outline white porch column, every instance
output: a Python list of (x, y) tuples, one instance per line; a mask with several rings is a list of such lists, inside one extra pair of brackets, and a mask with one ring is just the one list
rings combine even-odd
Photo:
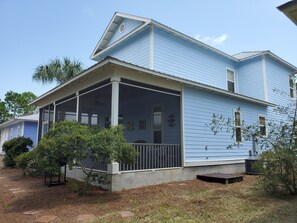
[[(112, 87), (111, 100), (111, 126), (115, 126), (118, 125), (119, 103), (119, 89), (120, 77), (115, 76), (111, 78)], [(110, 174), (115, 174), (119, 173), (119, 163), (112, 161), (110, 165), (109, 163), (108, 166), (107, 172)]]
[(118, 125), (119, 103), (119, 87), (120, 77), (113, 77), (111, 78), (112, 88), (111, 106), (111, 126), (115, 126)]

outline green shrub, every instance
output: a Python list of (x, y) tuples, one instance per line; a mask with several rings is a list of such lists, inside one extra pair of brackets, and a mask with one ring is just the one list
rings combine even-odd
[(3, 161), (5, 167), (9, 167), (12, 168), (16, 167), (16, 165), (15, 158), (19, 155), (23, 153), (28, 152), (30, 147), (32, 147), (33, 143), (33, 141), (29, 138), (22, 137), (18, 137), (16, 138), (15, 138), (5, 142), (2, 147), (5, 154)]
[[(87, 126), (74, 121), (66, 121), (59, 122), (54, 124), (54, 128), (51, 128), (45, 136), (41, 139), (36, 148), (37, 160), (44, 172), (57, 172), (63, 165), (68, 165), (70, 169), (75, 166), (80, 167), (85, 176), (85, 187), (82, 191), (83, 195), (91, 181), (95, 181), (99, 183), (108, 183), (107, 178), (105, 174), (95, 173), (93, 171), (97, 160), (104, 160), (107, 162), (115, 161), (129, 164), (134, 162), (137, 153), (132, 145), (127, 144), (123, 134), (123, 126), (118, 126), (104, 129), (100, 129), (97, 127)], [(90, 166), (86, 167), (84, 160), (88, 157), (92, 162)]]
[(259, 159), (255, 165), (255, 168), (259, 171), (261, 183), (265, 191), (270, 194), (280, 194), (282, 193), (297, 194), (297, 158), (296, 153), (294, 150), (286, 148), (278, 148), (267, 151), (260, 155)]
[(33, 176), (33, 177), (41, 175), (42, 171), (38, 163), (36, 154), (36, 150), (33, 150), (28, 152), (20, 154), (21, 155), (17, 156), (15, 160), (18, 168), (20, 168), (23, 170), (23, 174), (29, 176)]

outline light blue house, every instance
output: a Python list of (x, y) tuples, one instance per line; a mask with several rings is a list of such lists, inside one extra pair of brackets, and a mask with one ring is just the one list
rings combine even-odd
[(0, 154), (3, 154), (2, 146), (4, 142), (12, 139), (18, 137), (23, 136), (32, 139), (33, 143), (33, 146), (35, 146), (37, 142), (37, 138), (38, 120), (39, 114), (34, 114), (32, 114), (14, 118), (7, 121), (1, 124), (0, 125), (1, 136), (0, 141)]
[[(244, 172), (244, 160), (248, 158), (253, 147), (253, 142), (243, 140), (241, 134), (241, 125), (243, 120), (248, 124), (260, 123), (263, 135), (265, 133), (267, 119), (276, 118), (272, 112), (273, 105), (290, 103), (296, 96), (296, 86), (290, 79), (289, 75), (296, 72), (297, 68), (269, 51), (244, 52), (233, 56), (227, 54), (153, 20), (116, 12), (90, 57), (98, 62), (74, 78), (39, 97), (32, 103), (40, 108), (39, 139), (56, 122), (67, 119), (91, 125), (105, 127), (121, 124), (125, 125), (125, 135), (128, 142), (133, 144), (139, 155), (134, 165), (130, 166), (114, 163), (106, 165), (99, 163), (97, 169), (109, 173), (111, 177), (109, 189), (116, 190), (179, 180), (195, 179), (198, 173), (223, 172)], [(210, 123), (214, 112), (235, 119), (235, 138), (231, 138), (232, 133), (223, 133), (215, 136), (205, 124)], [(225, 147), (231, 143), (240, 143), (239, 149), (229, 150)], [(70, 172), (71, 177), (79, 178), (81, 170), (77, 169)], [(277, 94), (273, 89), (278, 89), (285, 94)]]

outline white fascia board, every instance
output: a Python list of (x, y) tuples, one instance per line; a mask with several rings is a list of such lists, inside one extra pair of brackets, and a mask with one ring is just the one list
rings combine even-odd
[[(140, 31), (145, 28), (148, 24), (149, 23), (145, 23), (139, 27), (122, 38), (112, 44), (106, 48), (101, 51), (97, 53), (96, 54), (92, 54), (91, 58), (89, 59), (94, 59), (98, 56), (106, 51), (110, 50), (111, 49), (117, 45), (121, 43), (132, 36), (136, 33)], [(97, 46), (94, 52), (95, 53), (96, 49), (97, 50)]]
[(94, 58), (94, 55), (98, 48), (102, 42), (105, 36), (109, 30), (111, 26), (112, 25), (114, 20), (117, 15), (117, 14), (116, 12), (110, 21), (109, 24), (106, 28), (103, 34), (97, 44), (90, 57), (90, 59)]
[(291, 69), (294, 70), (292, 71), (297, 73), (297, 67), (288, 62), (281, 58), (269, 51), (267, 51), (266, 54), (267, 54), (276, 60), (285, 65)]
[(293, 70), (295, 72), (297, 72), (297, 67), (286, 61), (278, 56), (274, 54), (268, 50), (269, 51), (262, 51), (261, 53), (250, 56), (242, 59), (238, 60), (240, 62), (244, 61), (257, 57), (265, 55), (268, 55), (279, 62)]
[(174, 34), (175, 35), (185, 39), (191, 42), (209, 50), (229, 59), (233, 61), (239, 62), (238, 61), (238, 59), (219, 50), (204, 43), (187, 35), (180, 32), (169, 27), (158, 22), (154, 20), (151, 21), (152, 24), (165, 30)]
[(151, 19), (143, 17), (132, 15), (120, 12), (116, 12), (116, 15), (121, 17), (135, 20), (141, 21), (145, 23), (149, 23), (151, 20)]
[(231, 92), (221, 89), (207, 85), (202, 84), (197, 82), (191, 81), (176, 77), (163, 73), (158, 72), (150, 70), (151, 69), (143, 68), (138, 66), (114, 59), (110, 59), (110, 62), (117, 65), (129, 68), (140, 71), (146, 73), (165, 78), (166, 79), (171, 80), (202, 89), (210, 91), (224, 95), (238, 99), (248, 101), (253, 103), (260, 104), (266, 106), (275, 106), (275, 104), (261, 100)]
[(110, 59), (109, 59), (102, 61), (81, 72), (81, 73), (68, 81), (56, 87), (40, 96), (28, 104), (30, 105), (34, 105), (39, 101), (45, 97), (64, 87), (69, 84), (78, 79), (89, 73), (98, 68), (110, 62)]
[(23, 121), (21, 120), (16, 118), (12, 118), (14, 119), (11, 119), (1, 124), (0, 123), (0, 128), (6, 127), (14, 124), (18, 124), (16, 123)]

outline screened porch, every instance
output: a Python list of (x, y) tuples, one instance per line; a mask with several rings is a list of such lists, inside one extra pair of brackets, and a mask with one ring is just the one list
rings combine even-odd
[[(53, 123), (65, 120), (75, 120), (83, 124), (100, 126), (102, 128), (106, 128), (120, 124), (125, 126), (124, 134), (128, 143), (132, 144), (138, 153), (138, 155), (133, 165), (119, 164), (119, 171), (131, 171), (136, 170), (181, 167), (181, 147), (180, 100), (180, 92), (175, 91), (162, 88), (121, 78), (113, 78), (101, 82), (55, 102), (40, 109), (39, 132), (39, 139), (52, 127)], [(96, 165), (96, 169), (103, 171), (107, 171), (107, 163), (103, 161), (97, 161)], [(86, 163), (90, 162), (86, 159)]]

